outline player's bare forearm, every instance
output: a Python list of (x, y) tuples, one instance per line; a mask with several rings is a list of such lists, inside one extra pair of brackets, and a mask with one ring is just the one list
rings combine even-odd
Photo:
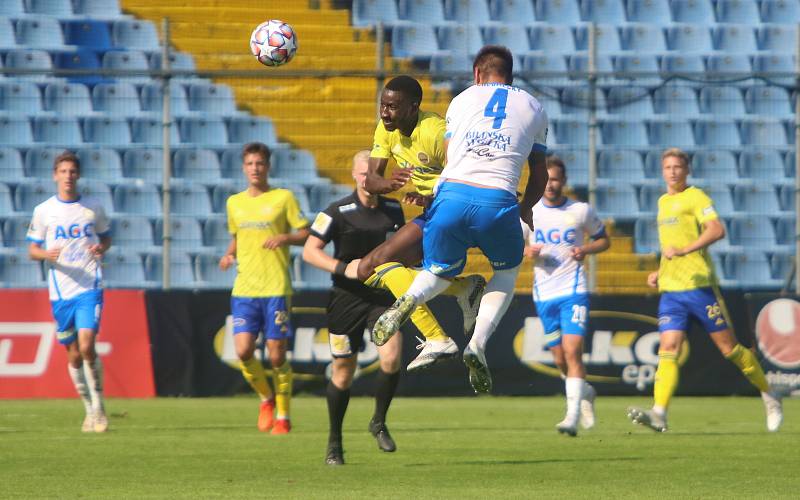
[(605, 234), (599, 237), (592, 241), (584, 245), (583, 244), (584, 253), (588, 255), (600, 253), (605, 251), (611, 247), (610, 238)]
[(340, 261), (336, 259), (324, 252), (325, 242), (316, 236), (310, 235), (305, 243), (302, 256), (303, 260), (313, 266), (330, 273), (334, 273)]
[(385, 169), (388, 164), (388, 159), (370, 157), (368, 163), (368, 168), (365, 179), (364, 187), (369, 193), (376, 194), (386, 194), (393, 191), (390, 181), (384, 178)]
[(60, 249), (43, 249), (39, 243), (30, 243), (28, 250), (29, 256), (32, 260), (43, 261), (56, 262), (60, 253)]

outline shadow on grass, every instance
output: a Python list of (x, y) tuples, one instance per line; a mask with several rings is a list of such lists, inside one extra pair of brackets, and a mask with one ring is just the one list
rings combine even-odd
[[(561, 458), (547, 459), (525, 460), (521, 459), (517, 460), (500, 459), (492, 460), (491, 459), (448, 462), (444, 463), (415, 463), (405, 464), (406, 467), (417, 467), (439, 465), (463, 465), (467, 466), (482, 465), (527, 465), (542, 464), (565, 463), (597, 462), (597, 457), (585, 458)], [(603, 457), (602, 462), (631, 461), (640, 461), (647, 459), (644, 457)], [(671, 459), (668, 457), (659, 457), (658, 460)]]

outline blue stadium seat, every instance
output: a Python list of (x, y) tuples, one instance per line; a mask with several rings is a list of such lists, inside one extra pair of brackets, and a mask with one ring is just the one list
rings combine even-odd
[(149, 286), (146, 280), (141, 256), (137, 253), (133, 253), (129, 251), (129, 247), (121, 247), (115, 248), (117, 244), (116, 233), (114, 233), (114, 245), (104, 257), (103, 276), (103, 282), (105, 287), (112, 288), (143, 288)]
[(597, 190), (597, 210), (601, 217), (611, 217), (615, 219), (636, 219), (639, 213), (637, 197), (634, 187), (628, 184), (616, 183), (613, 185), (598, 185)]
[(122, 161), (118, 152), (113, 149), (84, 149), (77, 152), (81, 162), (81, 178), (95, 179), (111, 183), (118, 183), (123, 182), (123, 176)]
[(708, 86), (700, 90), (699, 98), (700, 108), (701, 112), (718, 116), (733, 116), (737, 117), (745, 114), (744, 102), (739, 88), (728, 86)]
[(112, 28), (112, 38), (116, 47), (122, 48), (128, 50), (140, 50), (155, 51), (159, 49), (159, 38), (154, 24), (150, 21), (140, 20), (125, 19), (114, 21)]
[(133, 149), (126, 151), (123, 155), (123, 172), (125, 177), (138, 179), (152, 183), (161, 183), (163, 179), (163, 157), (161, 149)]
[(627, 5), (627, 19), (632, 22), (649, 23), (663, 26), (672, 23), (671, 13), (668, 2), (661, 0), (628, 0)]
[(693, 155), (691, 168), (693, 177), (708, 182), (712, 182), (725, 184), (730, 183), (734, 183), (738, 180), (737, 161), (733, 153), (726, 151), (698, 151)]
[[(193, 215), (170, 216), (170, 224), (172, 243), (173, 248), (179, 249), (196, 251), (203, 247), (201, 223)], [(155, 224), (155, 243), (160, 246), (163, 245), (163, 219), (159, 218)]]
[(752, 53), (758, 50), (754, 31), (752, 26), (746, 25), (723, 25), (721, 24), (712, 29), (712, 36), (715, 48), (721, 51), (735, 54)]
[(94, 109), (114, 116), (128, 117), (138, 115), (141, 110), (139, 97), (135, 86), (130, 83), (121, 83), (101, 83), (94, 86), (92, 93)]
[[(588, 145), (588, 127), (585, 119), (554, 119), (552, 122), (556, 144), (565, 145), (585, 146)], [(601, 138), (600, 133), (597, 137)]]
[(770, 264), (765, 253), (761, 252), (755, 253), (749, 252), (735, 253), (730, 253), (725, 256), (724, 263), (726, 277), (737, 282), (738, 286), (745, 288), (778, 288), (783, 284), (781, 280), (772, 279)]
[(26, 49), (7, 51), (5, 58), (5, 68), (32, 72), (29, 74), (22, 73), (15, 75), (15, 78), (29, 80), (39, 81), (48, 79), (48, 74), (53, 68), (53, 66), (50, 54), (42, 50)]
[(728, 54), (722, 55), (716, 54), (708, 56), (706, 63), (707, 69), (709, 73), (719, 73), (722, 78), (735, 76), (734, 74), (747, 74), (751, 72), (752, 68), (749, 56), (744, 54)]
[(278, 142), (273, 123), (269, 118), (250, 116), (238, 117), (231, 118), (228, 122), (228, 135), (230, 143), (246, 143), (256, 141), (264, 143), (271, 146)]
[(206, 146), (222, 146), (228, 143), (227, 131), (224, 123), (221, 118), (212, 117), (208, 118), (190, 117), (180, 119), (180, 133), (183, 143), (196, 144), (202, 144)]
[(211, 199), (213, 211), (220, 214), (226, 214), (227, 208), (227, 198), (240, 192), (244, 189), (245, 185), (239, 186), (230, 182), (220, 182), (213, 186), (211, 192)]
[(597, 23), (621, 24), (626, 22), (625, 9), (622, 0), (580, 0), (580, 6), (581, 16), (584, 21), (591, 21)]
[(31, 126), (29, 122), (26, 118), (22, 118), (5, 116), (0, 116), (0, 144), (11, 145), (28, 145), (33, 143), (33, 136)]
[(173, 161), (173, 176), (179, 178), (209, 184), (213, 184), (219, 182), (221, 178), (219, 159), (216, 152), (208, 149), (180, 149), (174, 152)]
[(13, 25), (10, 18), (0, 17), (0, 49), (4, 50), (9, 49), (15, 49), (17, 46)]
[(352, 22), (354, 26), (362, 27), (375, 25), (379, 22), (386, 24), (393, 24), (397, 22), (399, 18), (396, 4), (394, 0), (354, 0), (352, 6)]
[(49, 85), (45, 88), (44, 99), (46, 109), (61, 115), (87, 115), (93, 113), (89, 91), (86, 85), (79, 83), (59, 83)]
[[(660, 26), (655, 24), (642, 24), (629, 24), (621, 28), (620, 35), (623, 50), (629, 50), (636, 51), (638, 55), (645, 53), (657, 53), (667, 51), (663, 32)], [(655, 0), (647, 0), (646, 1), (652, 2)], [(640, 0), (641, 3), (646, 0)]]
[(761, 146), (786, 146), (788, 143), (784, 126), (779, 120), (765, 118), (761, 119), (743, 119), (740, 126), (742, 142), (744, 145)]
[(664, 148), (669, 147), (675, 147), (690, 148), (694, 146), (695, 142), (691, 126), (688, 122), (684, 121), (662, 120), (652, 120), (648, 121), (650, 144)]
[(109, 185), (102, 181), (96, 179), (82, 178), (78, 183), (78, 192), (83, 197), (91, 197), (98, 201), (107, 214), (114, 213), (113, 197)]
[[(566, 85), (568, 82), (567, 78), (561, 75), (567, 73), (567, 64), (564, 56), (560, 54), (550, 55), (546, 55), (539, 53), (531, 53), (522, 55), (522, 64), (523, 72), (536, 75), (536, 83), (543, 85)], [(472, 65), (470, 62), (470, 72)]]
[[(641, 212), (648, 214), (648, 220), (650, 216), (655, 217), (657, 212), (659, 198), (664, 194), (665, 190), (662, 183), (645, 183), (639, 187), (639, 195), (638, 199)], [(659, 244), (656, 238), (656, 246)]]
[(705, 66), (701, 56), (694, 54), (666, 54), (661, 59), (661, 70), (663, 78), (675, 74), (686, 74), (695, 75), (705, 73)]
[[(140, 90), (142, 110), (148, 112), (161, 113), (163, 109), (163, 96), (162, 85), (159, 83), (149, 83), (141, 86), (141, 92)], [(170, 87), (170, 112), (175, 116), (183, 116), (190, 114), (189, 101), (186, 90), (184, 85), (173, 82)]]
[(440, 0), (400, 0), (399, 5), (399, 15), (401, 19), (411, 22), (421, 24), (431, 24), (433, 25), (445, 23), (443, 4)]
[(0, 287), (23, 288), (27, 288), (42, 287), (46, 286), (40, 262), (31, 261), (25, 252), (15, 252), (13, 253), (0, 253)]
[[(657, 149), (651, 149), (644, 154), (644, 169), (646, 177), (652, 179), (660, 179), (662, 174), (661, 157), (661, 151)], [(651, 122), (651, 138), (653, 132)]]
[(307, 182), (313, 180), (318, 176), (317, 172), (316, 163), (313, 154), (306, 150), (292, 149), (278, 149), (273, 152), (271, 160), (271, 175), (284, 179), (302, 182)]
[[(769, 74), (769, 80), (771, 84), (784, 85), (794, 85), (794, 65), (793, 56), (789, 54), (776, 54), (761, 54), (753, 56), (753, 71), (757, 73)], [(783, 74), (783, 76), (775, 76), (778, 74)]]
[[(562, 113), (570, 115), (587, 116), (589, 112), (591, 96), (591, 91), (589, 86), (580, 86), (578, 87), (569, 87), (564, 89), (561, 94)], [(596, 108), (600, 114), (604, 114), (604, 110), (607, 108), (606, 101), (603, 93), (598, 89), (595, 94), (595, 104)]]
[(531, 41), (531, 46), (535, 50), (547, 53), (549, 58), (559, 54), (569, 54), (575, 52), (575, 41), (570, 26), (537, 24), (532, 26), (530, 31)]
[(117, 212), (127, 214), (135, 214), (153, 217), (158, 217), (162, 215), (161, 198), (155, 185), (142, 182), (133, 182), (135, 183), (122, 184), (116, 187), (113, 192), (114, 206)]
[(54, 193), (54, 185), (51, 179), (27, 179), (18, 184), (14, 193), (14, 203), (16, 211), (30, 213), (39, 204), (51, 197)]
[(673, 21), (679, 23), (690, 23), (709, 26), (715, 23), (715, 17), (712, 5), (710, 0), (670, 0), (670, 4), (673, 16)]
[(781, 211), (780, 204), (778, 198), (778, 193), (775, 187), (771, 185), (764, 186), (757, 184), (735, 185), (733, 194), (734, 198), (735, 208), (739, 211), (749, 215), (758, 215), (771, 216), (778, 215)]
[(649, 218), (647, 219), (636, 219), (634, 226), (634, 251), (639, 254), (658, 253), (660, 252), (657, 223), (655, 219)]
[(767, 250), (773, 247), (776, 243), (776, 239), (774, 229), (772, 223), (765, 223), (764, 217), (759, 215), (744, 215), (732, 218), (729, 224), (729, 230), (728, 234), (731, 245), (742, 246), (748, 248), (748, 250)]
[(34, 18), (27, 18), (19, 19), (16, 24), (16, 32), (18, 44), (26, 47), (42, 49), (58, 49), (63, 48), (65, 42), (61, 26), (59, 22), (55, 18), (49, 17), (38, 16)]
[(0, 181), (17, 181), (25, 176), (21, 152), (18, 149), (5, 147), (0, 147)]
[(647, 88), (627, 86), (612, 87), (608, 92), (607, 106), (609, 114), (622, 115), (628, 118), (647, 117), (653, 114), (653, 107), (649, 90)]
[(601, 124), (600, 128), (604, 144), (633, 147), (644, 147), (649, 145), (649, 141), (647, 135), (647, 131), (644, 124), (640, 121), (633, 121), (616, 120), (612, 121), (606, 121)]
[(547, 90), (543, 92), (533, 88), (526, 90), (541, 103), (546, 111), (549, 118), (557, 118), (561, 116), (561, 105), (558, 99), (558, 93), (554, 91), (552, 93)]
[(588, 154), (586, 150), (580, 149), (571, 149), (561, 151), (552, 151), (552, 153), (560, 157), (565, 163), (567, 170), (567, 184), (573, 187), (586, 187), (588, 184)]
[(770, 269), (772, 274), (772, 278), (784, 282), (793, 271), (794, 261), (794, 252), (776, 252), (771, 254), (770, 259)]
[(222, 271), (218, 266), (219, 256), (212, 254), (198, 254), (195, 259), (195, 274), (197, 277), (197, 281), (201, 283), (202, 287), (216, 289), (232, 289), (236, 275), (233, 270)]
[(690, 178), (690, 184), (699, 186), (713, 201), (715, 208), (720, 215), (724, 217), (728, 217), (734, 214), (735, 210), (732, 193), (729, 187), (717, 180), (709, 181), (706, 179), (697, 179), (691, 180), (694, 174)]
[[(174, 288), (194, 288), (197, 284), (195, 281), (194, 276), (192, 260), (189, 254), (182, 252), (176, 250), (170, 257), (170, 285)], [(162, 279), (163, 265), (162, 255), (159, 253), (146, 254), (144, 261), (145, 275), (148, 281), (161, 283)]]
[(774, 217), (775, 227), (776, 243), (784, 248), (792, 250), (796, 247), (795, 232), (795, 219), (794, 215), (784, 216)]
[(791, 180), (785, 176), (784, 163), (783, 159), (778, 151), (767, 149), (745, 150), (740, 154), (738, 166), (741, 177), (757, 180), (767, 184), (774, 184), (787, 183)]
[(84, 134), (85, 142), (108, 145), (127, 146), (131, 141), (131, 133), (129, 125), (126, 119), (122, 118), (104, 117), (89, 117), (84, 119)]
[(695, 135), (695, 142), (699, 145), (731, 147), (740, 145), (740, 139), (735, 122), (714, 120), (697, 120), (694, 125)]
[(439, 43), (439, 47), (443, 50), (447, 50), (453, 53), (464, 53), (471, 56), (475, 55), (484, 45), (482, 35), (478, 25), (469, 24), (452, 26), (448, 25), (438, 27), (437, 32)]
[[(11, 190), (9, 186), (4, 183), (0, 183), (0, 212), (5, 216), (10, 214), (14, 212), (14, 202)], [(6, 240), (5, 236), (3, 239)]]
[(171, 205), (170, 209), (173, 214), (184, 215), (191, 215), (204, 217), (209, 215), (213, 212), (209, 195), (207, 188), (201, 184), (186, 181), (179, 182), (175, 179), (171, 185), (171, 194), (170, 199)]
[[(618, 32), (615, 26), (608, 24), (598, 24), (596, 27), (596, 45), (598, 53), (613, 53), (621, 51), (620, 41)], [(585, 25), (579, 26), (575, 29), (575, 45), (577, 50), (588, 50), (589, 40), (589, 27)]]
[(790, 0), (761, 0), (760, 5), (761, 21), (764, 23), (771, 23), (796, 24), (800, 23), (800, 4)]
[(79, 123), (77, 118), (53, 116), (48, 117), (40, 116), (33, 119), (33, 127), (34, 137), (37, 142), (41, 142), (72, 146), (83, 142)]
[[(170, 66), (170, 70), (191, 71), (195, 71), (196, 67), (194, 59), (192, 55), (184, 52), (177, 52), (171, 51), (169, 56)], [(150, 55), (149, 64), (152, 69), (162, 69), (162, 53), (155, 53)]]
[(216, 115), (231, 115), (236, 113), (236, 105), (233, 93), (230, 87), (224, 84), (194, 84), (189, 86), (189, 106), (191, 110)]
[(757, 5), (755, 0), (716, 0), (716, 16), (717, 22), (722, 23), (759, 24), (760, 18)]
[(796, 44), (797, 30), (796, 25), (762, 25), (756, 29), (756, 36), (758, 41), (758, 45), (761, 50), (776, 53), (794, 53)]
[[(586, 82), (588, 76), (589, 66), (588, 56), (585, 54), (577, 54), (568, 57), (568, 66), (570, 74), (570, 78), (580, 81), (582, 84)], [(605, 74), (605, 76), (599, 76), (598, 81), (601, 85), (614, 83), (613, 68), (611, 57), (604, 54), (596, 57), (596, 71), (601, 74)]]
[(635, 183), (644, 180), (644, 170), (641, 156), (637, 151), (627, 150), (604, 150), (600, 152), (598, 159), (598, 177), (605, 179), (622, 180)]
[(392, 56), (398, 58), (413, 58), (426, 59), (432, 57), (438, 50), (438, 41), (433, 27), (425, 24), (396, 25), (392, 30), (391, 40)]
[(697, 96), (693, 88), (685, 86), (667, 86), (656, 89), (654, 93), (653, 101), (655, 113), (659, 114), (674, 115), (691, 118), (699, 115), (699, 110)]
[(786, 155), (784, 161), (785, 175), (790, 178), (793, 178), (796, 174), (796, 155), (794, 151), (789, 151)]
[[(151, 145), (161, 145), (163, 142), (163, 125), (161, 119), (151, 118), (133, 118), (131, 121), (131, 127), (132, 141), (135, 143)], [(170, 143), (173, 145), (180, 143), (180, 138), (177, 125), (173, 123), (170, 129)]]
[(501, 45), (507, 47), (514, 54), (520, 54), (530, 51), (530, 45), (526, 27), (518, 24), (511, 24), (502, 26), (490, 26), (485, 29), (484, 36), (486, 44)]
[(714, 51), (709, 30), (706, 26), (699, 25), (683, 24), (669, 26), (665, 29), (667, 42), (669, 50), (677, 51), (683, 54), (690, 53), (708, 53)]
[(634, 85), (659, 85), (661, 80), (658, 74), (659, 70), (658, 62), (656, 56), (650, 55), (633, 55), (626, 54), (617, 56), (614, 60), (614, 68), (617, 73), (616, 78)]
[[(85, 49), (79, 49), (79, 50), (67, 52), (59, 52), (54, 55), (54, 64), (56, 68), (68, 70), (80, 70), (84, 71), (91, 70), (97, 70), (101, 67), (97, 53), (91, 50)], [(108, 80), (97, 74), (85, 74), (81, 75), (71, 75), (66, 79), (70, 82), (83, 84), (91, 86)]]
[(5, 0), (2, 2), (0, 2), (0, 15), (5, 16), (21, 16), (25, 14), (24, 0)]
[(526, 24), (536, 20), (536, 16), (534, 10), (533, 1), (525, 0), (490, 0), (490, 8), (492, 19), (507, 24)]
[(38, 114), (42, 109), (42, 102), (41, 93), (38, 86), (34, 83), (25, 81), (10, 82), (0, 83), (0, 111), (24, 114)]
[(445, 76), (449, 77), (453, 73), (462, 73), (471, 76), (473, 60), (466, 54), (453, 54), (448, 53), (444, 54), (435, 54), (431, 57), (430, 66), (431, 75), (440, 77)]
[[(242, 151), (241, 147), (230, 147), (222, 150), (220, 157), (221, 173), (223, 178), (226, 179), (241, 180), (243, 176), (242, 167)], [(274, 171), (270, 173), (274, 175)]]
[(115, 70), (131, 74), (117, 79), (132, 83), (147, 83), (151, 81), (148, 75), (149, 68), (146, 56), (143, 51), (135, 50), (129, 50), (127, 51), (109, 51), (104, 54), (102, 60), (102, 68), (109, 70)]
[(2, 226), (3, 235), (3, 239), (7, 247), (18, 248), (25, 248), (28, 244), (27, 239), (27, 234), (32, 217), (30, 213), (14, 215), (7, 215), (13, 211), (13, 207), (8, 211), (5, 210), (6, 206), (10, 206), (13, 202), (6, 197), (11, 195), (8, 186), (0, 185), (0, 206), (4, 208), (3, 212), (4, 214), (5, 222)]
[(780, 205), (782, 210), (786, 212), (790, 212), (794, 210), (796, 198), (796, 193), (793, 186), (789, 185), (785, 185), (778, 188), (778, 197)]
[(332, 203), (353, 193), (354, 188), (351, 186), (335, 184), (329, 184), (312, 187), (309, 199), (314, 212), (321, 211), (325, 209)]
[(118, 0), (74, 0), (74, 10), (76, 14), (96, 18), (112, 18), (121, 17), (121, 12), (119, 2)]
[(543, 21), (549, 24), (556, 24), (575, 25), (581, 22), (580, 12), (577, 0), (537, 0), (535, 5), (536, 9), (536, 20)]
[[(203, 227), (203, 242), (204, 246), (213, 248), (221, 254), (227, 247), (231, 240), (231, 236), (228, 230), (228, 225), (226, 217), (209, 217), (206, 221)], [(222, 213), (226, 212), (223, 209)]]
[(27, 176), (42, 179), (50, 179), (52, 176), (53, 162), (56, 157), (64, 151), (64, 148), (43, 147), (29, 148), (25, 154), (24, 166)]
[(27, 0), (28, 4), (28, 11), (33, 14), (48, 16), (52, 16), (56, 18), (61, 17), (71, 17), (73, 14), (72, 0)]
[(328, 290), (331, 286), (331, 277), (330, 273), (315, 267), (298, 258), (297, 263), (297, 270), (293, 284), (300, 289), (309, 290)]
[(487, 0), (445, 0), (445, 18), (456, 21), (460, 23), (477, 25), (485, 23), (490, 20), (490, 15)]
[(89, 19), (81, 19), (77, 20), (67, 20), (63, 21), (65, 44), (88, 48), (99, 51), (112, 49), (112, 43), (110, 27), (108, 22)]

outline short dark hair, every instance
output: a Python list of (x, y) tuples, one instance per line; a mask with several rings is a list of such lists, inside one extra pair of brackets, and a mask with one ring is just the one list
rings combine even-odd
[(511, 84), (513, 81), (513, 56), (509, 49), (503, 46), (497, 45), (486, 45), (480, 49), (473, 62), (473, 70), (477, 68), (484, 74), (494, 74), (505, 79), (506, 84)]
[(252, 142), (244, 145), (242, 151), (242, 160), (244, 160), (245, 156), (249, 154), (258, 154), (262, 155), (267, 163), (269, 163), (271, 155), (271, 151), (264, 143), (258, 142)]
[(66, 150), (55, 157), (53, 164), (53, 171), (55, 172), (59, 164), (65, 162), (72, 162), (80, 173), (81, 165), (79, 158), (73, 151)]
[(423, 97), (423, 91), (419, 82), (415, 79), (406, 75), (400, 75), (388, 81), (384, 88), (385, 90), (398, 91), (402, 93), (413, 102), (420, 104)]
[(560, 168), (562, 173), (562, 177), (566, 178), (566, 167), (564, 162), (561, 158), (556, 155), (551, 155), (546, 158), (546, 169), (553, 168)]

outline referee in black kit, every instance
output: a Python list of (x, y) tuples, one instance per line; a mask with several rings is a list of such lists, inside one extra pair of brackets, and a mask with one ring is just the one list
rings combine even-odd
[[(333, 359), (332, 378), (326, 389), (330, 424), (329, 437), (325, 461), (329, 465), (344, 465), (342, 442), (342, 424), (350, 397), (350, 389), (357, 364), (357, 356), (364, 346), (364, 331), (371, 330), (378, 317), (396, 300), (389, 292), (369, 287), (358, 281), (345, 278), (344, 272), (348, 262), (363, 257), (386, 240), (387, 236), (406, 224), (399, 201), (370, 193), (363, 188), (370, 152), (364, 149), (354, 155), (352, 174), (357, 186), (352, 194), (334, 202), (316, 216), (304, 248), (303, 259), (311, 265), (332, 273), (333, 286), (327, 307), (327, 315), (330, 347)], [(394, 452), (396, 447), (385, 424), (386, 415), (398, 383), (402, 352), (401, 335), (394, 335), (386, 344), (378, 348), (380, 367), (376, 381), (374, 414), (369, 424), (369, 430), (375, 437), (381, 451)], [(322, 250), (330, 240), (334, 243), (334, 257), (329, 256)]]

